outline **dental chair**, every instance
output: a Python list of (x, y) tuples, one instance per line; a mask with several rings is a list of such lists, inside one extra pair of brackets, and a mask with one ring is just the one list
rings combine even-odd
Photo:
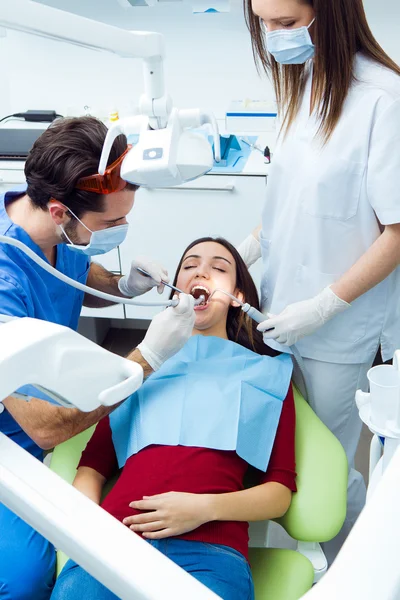
[[(298, 391), (294, 388), (296, 415), (296, 451), (297, 493), (293, 494), (291, 505), (284, 517), (276, 520), (297, 543), (297, 550), (265, 547), (268, 543), (268, 535), (250, 536), (250, 546), (253, 538), (265, 538), (258, 544), (263, 547), (250, 547), (250, 560), (254, 580), (256, 600), (297, 600), (310, 589), (326, 570), (327, 564), (319, 543), (331, 540), (340, 530), (345, 519), (346, 509), (348, 465), (345, 453), (339, 442), (318, 418)], [(94, 430), (93, 427), (56, 447), (52, 455), (50, 468), (67, 481), (72, 483), (81, 454)], [(60, 573), (67, 559), (61, 551), (57, 554), (57, 575)], [(250, 529), (257, 534), (257, 527), (264, 533), (266, 529), (266, 523), (258, 523)]]

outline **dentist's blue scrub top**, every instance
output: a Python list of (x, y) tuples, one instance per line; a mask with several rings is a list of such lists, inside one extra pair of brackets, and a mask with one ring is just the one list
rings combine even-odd
[[(20, 250), (4, 243), (0, 243), (0, 313), (20, 317), (33, 317), (76, 329), (83, 302), (84, 293), (71, 287), (44, 270)], [(41, 249), (33, 241), (23, 228), (11, 222), (4, 207), (26, 192), (26, 186), (20, 186), (14, 190), (0, 195), (0, 234), (19, 240), (25, 244), (43, 259), (47, 260)], [(57, 246), (56, 266), (57, 270), (82, 283), (86, 282), (90, 263), (87, 257), (71, 250), (63, 243)], [(26, 434), (5, 409), (0, 415), (0, 430), (39, 459), (43, 459), (43, 452)], [(47, 397), (32, 386), (25, 386), (18, 391), (39, 398)]]

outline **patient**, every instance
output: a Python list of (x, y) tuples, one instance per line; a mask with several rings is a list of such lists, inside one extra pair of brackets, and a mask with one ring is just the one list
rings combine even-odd
[[(74, 486), (99, 505), (104, 484), (122, 467), (120, 478), (100, 505), (225, 600), (251, 600), (255, 597), (248, 559), (248, 522), (283, 516), (290, 504), (292, 492), (296, 491), (294, 446), (295, 420), (294, 402), (290, 384), (291, 366), (289, 357), (275, 353), (265, 345), (253, 322), (226, 296), (217, 291), (209, 300), (210, 292), (219, 287), (258, 308), (257, 291), (246, 266), (233, 246), (223, 239), (204, 238), (191, 243), (180, 261), (175, 281), (177, 287), (197, 297), (204, 295), (206, 303), (196, 308), (196, 320), (193, 335), (183, 350), (149, 378), (142, 388), (112, 414), (99, 423), (81, 458)], [(75, 563), (69, 560), (58, 579), (51, 600), (70, 600), (83, 597), (87, 600), (114, 600), (118, 598)], [(244, 479), (250, 472), (257, 484), (245, 490)], [(175, 412), (183, 424), (176, 436)], [(185, 423), (184, 414), (191, 413)]]

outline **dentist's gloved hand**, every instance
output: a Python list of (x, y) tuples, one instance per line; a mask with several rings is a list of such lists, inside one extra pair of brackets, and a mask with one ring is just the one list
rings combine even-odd
[(282, 344), (289, 346), (295, 344), (302, 338), (313, 333), (326, 322), (334, 316), (350, 307), (348, 303), (339, 298), (328, 286), (319, 294), (311, 299), (295, 303), (289, 305), (278, 315), (274, 316), (258, 325), (257, 329), (263, 333), (264, 341), (268, 339), (273, 339)]
[(256, 262), (261, 256), (261, 246), (259, 240), (255, 238), (253, 234), (250, 234), (237, 248), (238, 251), (245, 263), (248, 268)]
[[(139, 296), (149, 291), (154, 287), (157, 286), (158, 293), (162, 293), (164, 290), (164, 286), (161, 281), (169, 282), (168, 272), (161, 264), (146, 257), (141, 257), (132, 261), (129, 274), (125, 275), (119, 280), (118, 285), (120, 291), (124, 296), (131, 297)], [(147, 277), (138, 271), (137, 266), (146, 270), (152, 277)]]
[(147, 361), (154, 371), (158, 370), (163, 363), (179, 351), (185, 344), (191, 336), (195, 321), (196, 315), (194, 311), (194, 304), (195, 300), (193, 296), (186, 294), (179, 294), (179, 304), (175, 307), (169, 307), (154, 318), (151, 323), (144, 339), (137, 347), (146, 361)]

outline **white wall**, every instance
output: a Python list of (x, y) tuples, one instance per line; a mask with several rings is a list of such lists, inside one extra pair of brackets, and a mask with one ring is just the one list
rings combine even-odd
[(376, 38), (383, 48), (389, 55), (393, 59), (400, 65), (400, 0), (364, 0), (364, 5), (370, 25)]
[[(218, 118), (222, 118), (231, 100), (243, 98), (272, 98), (271, 86), (265, 77), (263, 81), (258, 77), (252, 58), (250, 40), (239, 5), (233, 13), (213, 15), (192, 15), (190, 5), (182, 3), (167, 3), (151, 8), (133, 8), (124, 10), (111, 0), (115, 9), (109, 15), (104, 11), (82, 10), (82, 5), (88, 6), (92, 3), (88, 0), (75, 6), (72, 1), (68, 5), (70, 10), (80, 8), (79, 12), (85, 16), (95, 15), (99, 19), (131, 29), (159, 31), (165, 35), (167, 56), (165, 63), (167, 89), (177, 107), (200, 107), (213, 110)], [(102, 108), (110, 109), (114, 104), (122, 110), (135, 103), (143, 90), (141, 60), (122, 59), (105, 53), (98, 53), (69, 45), (14, 32), (9, 32), (6, 42), (8, 59), (4, 61), (4, 49), (2, 50), (3, 66), (10, 75), (8, 103), (4, 95), (0, 100), (0, 114), (31, 108), (55, 108), (65, 115), (69, 106)], [(54, 6), (63, 4), (52, 0)]]
[[(252, 98), (272, 99), (272, 88), (267, 79), (258, 77), (252, 58), (250, 39), (244, 22), (240, 0), (232, 0), (232, 13), (212, 15), (192, 15), (190, 2), (163, 3), (151, 8), (122, 8), (116, 0), (48, 0), (44, 2), (57, 8), (65, 7), (76, 13), (130, 29), (153, 30), (163, 33), (166, 39), (167, 57), (165, 65), (167, 87), (175, 105), (182, 108), (197, 106), (213, 110), (218, 118), (222, 118), (231, 99)], [(85, 105), (89, 106), (94, 114), (106, 114), (114, 106), (118, 107), (122, 114), (134, 106), (143, 89), (141, 60), (124, 59), (25, 34), (9, 32), (6, 39), (0, 38), (0, 55), (2, 59), (2, 92), (0, 96), (0, 116), (10, 113), (30, 109), (55, 109), (62, 114), (69, 114), (72, 108), (78, 114), (83, 114)], [(369, 21), (378, 40), (389, 54), (400, 63), (400, 43), (398, 26), (400, 22), (400, 0), (364, 0)]]

